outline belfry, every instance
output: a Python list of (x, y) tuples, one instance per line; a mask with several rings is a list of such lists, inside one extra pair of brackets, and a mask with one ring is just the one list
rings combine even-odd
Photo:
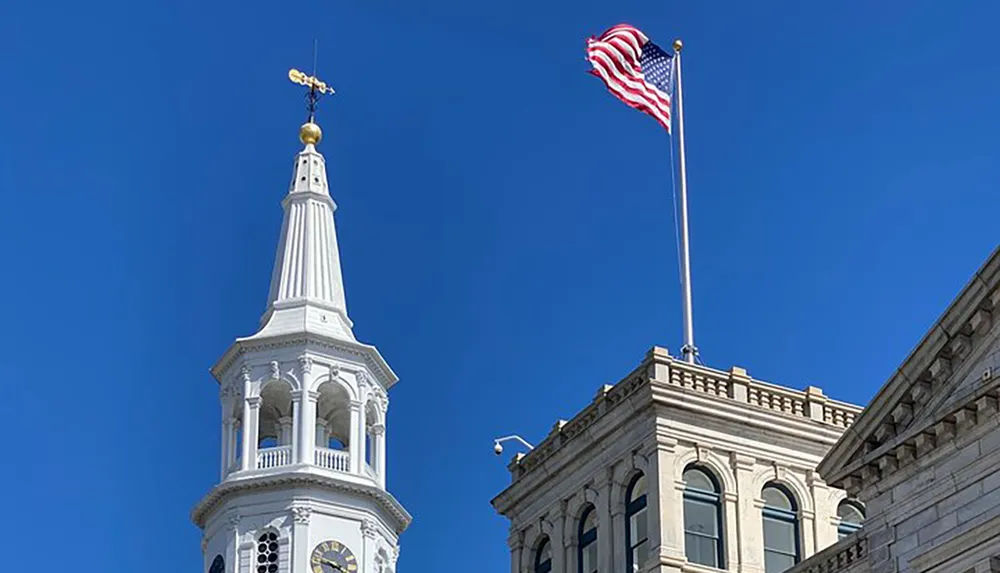
[(398, 537), (410, 523), (411, 516), (385, 488), (387, 392), (398, 379), (375, 347), (356, 341), (348, 315), (334, 219), (336, 205), (329, 191), (324, 158), (317, 148), (323, 134), (314, 117), (318, 98), (334, 91), (317, 78), (292, 69), (289, 79), (308, 88), (309, 118), (298, 133), (304, 148), (297, 154), (288, 191), (282, 203), (284, 217), (266, 307), (258, 333), (236, 340), (211, 370), (219, 384), (222, 415), (220, 481), (194, 508), (191, 519), (203, 530), (204, 571), (216, 573), (393, 573), (398, 555)]

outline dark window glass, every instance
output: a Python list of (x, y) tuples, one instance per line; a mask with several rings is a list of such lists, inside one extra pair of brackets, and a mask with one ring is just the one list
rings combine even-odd
[(535, 573), (549, 573), (552, 568), (552, 554), (551, 545), (548, 538), (546, 536), (540, 543), (536, 552), (535, 565)]
[(588, 506), (581, 517), (578, 534), (578, 569), (579, 573), (597, 573), (598, 570), (597, 551), (598, 546), (597, 541), (598, 534), (597, 521), (597, 515), (593, 506)]
[(644, 475), (640, 474), (633, 479), (627, 491), (626, 517), (627, 563), (627, 573), (641, 569), (647, 557), (649, 548), (648, 533), (647, 504), (647, 494), (646, 483)]
[(723, 568), (722, 518), (720, 490), (713, 475), (699, 468), (690, 468), (684, 472), (683, 479), (685, 483), (684, 502), (685, 547), (687, 559), (693, 563), (719, 568)]
[(278, 572), (279, 550), (278, 537), (276, 533), (272, 531), (263, 533), (257, 537), (257, 554), (255, 568), (256, 573), (274, 573)]
[(843, 538), (853, 533), (861, 528), (865, 518), (864, 511), (860, 504), (851, 500), (843, 500), (838, 507), (838, 516), (840, 520), (838, 527), (838, 534), (839, 538)]
[(797, 507), (794, 499), (784, 487), (776, 484), (768, 484), (762, 492), (764, 506), (762, 510), (765, 560), (765, 573), (782, 573), (800, 560), (799, 547)]

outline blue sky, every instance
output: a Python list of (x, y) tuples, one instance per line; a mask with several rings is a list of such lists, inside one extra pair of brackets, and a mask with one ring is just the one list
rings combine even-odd
[(13, 3), (0, 9), (0, 192), (0, 238), (5, 248), (2, 413), (8, 435), (0, 475), (9, 571), (70, 558), (77, 573), (199, 571), (199, 530), (188, 521), (189, 509), (217, 480), (219, 407), (209, 368), (236, 336), (251, 334), (262, 311), (302, 112), (301, 93), (285, 79), (288, 67), (311, 67), (313, 37), (320, 39), (319, 72), (339, 91), (321, 113), (351, 314), (358, 338), (376, 344), (403, 381), (391, 393), (388, 451), (391, 489), (416, 517), (402, 541), (401, 572), (459, 566), (486, 573), (509, 572), (505, 522), (487, 503), (509, 480), (490, 439), (515, 431), (534, 441), (634, 367), (652, 344), (680, 347), (680, 317), (666, 137), (653, 120), (617, 102), (585, 70), (584, 39), (619, 21), (632, 22), (661, 44), (683, 37), (696, 333), (706, 363), (721, 369), (740, 364), (757, 377), (795, 387), (817, 384), (833, 397), (865, 403), (998, 243), (1000, 80), (994, 37), (1000, 5), (919, 1), (808, 3), (595, 1), (407, 2), (66, 1)]

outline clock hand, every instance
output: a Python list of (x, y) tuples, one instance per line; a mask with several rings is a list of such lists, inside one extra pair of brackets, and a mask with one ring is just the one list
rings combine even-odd
[(337, 570), (342, 572), (344, 573), (348, 573), (347, 570), (340, 565), (334, 562), (330, 561), (326, 559), (321, 559), (321, 563), (329, 565)]

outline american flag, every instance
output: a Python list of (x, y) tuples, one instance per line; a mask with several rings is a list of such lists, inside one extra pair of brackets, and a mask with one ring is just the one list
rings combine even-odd
[(674, 54), (664, 51), (648, 39), (641, 31), (627, 24), (620, 24), (611, 28), (598, 37), (587, 39), (587, 59), (593, 66), (592, 74), (601, 78), (609, 90), (623, 102), (652, 116), (670, 133), (671, 129), (671, 99), (673, 75)]

